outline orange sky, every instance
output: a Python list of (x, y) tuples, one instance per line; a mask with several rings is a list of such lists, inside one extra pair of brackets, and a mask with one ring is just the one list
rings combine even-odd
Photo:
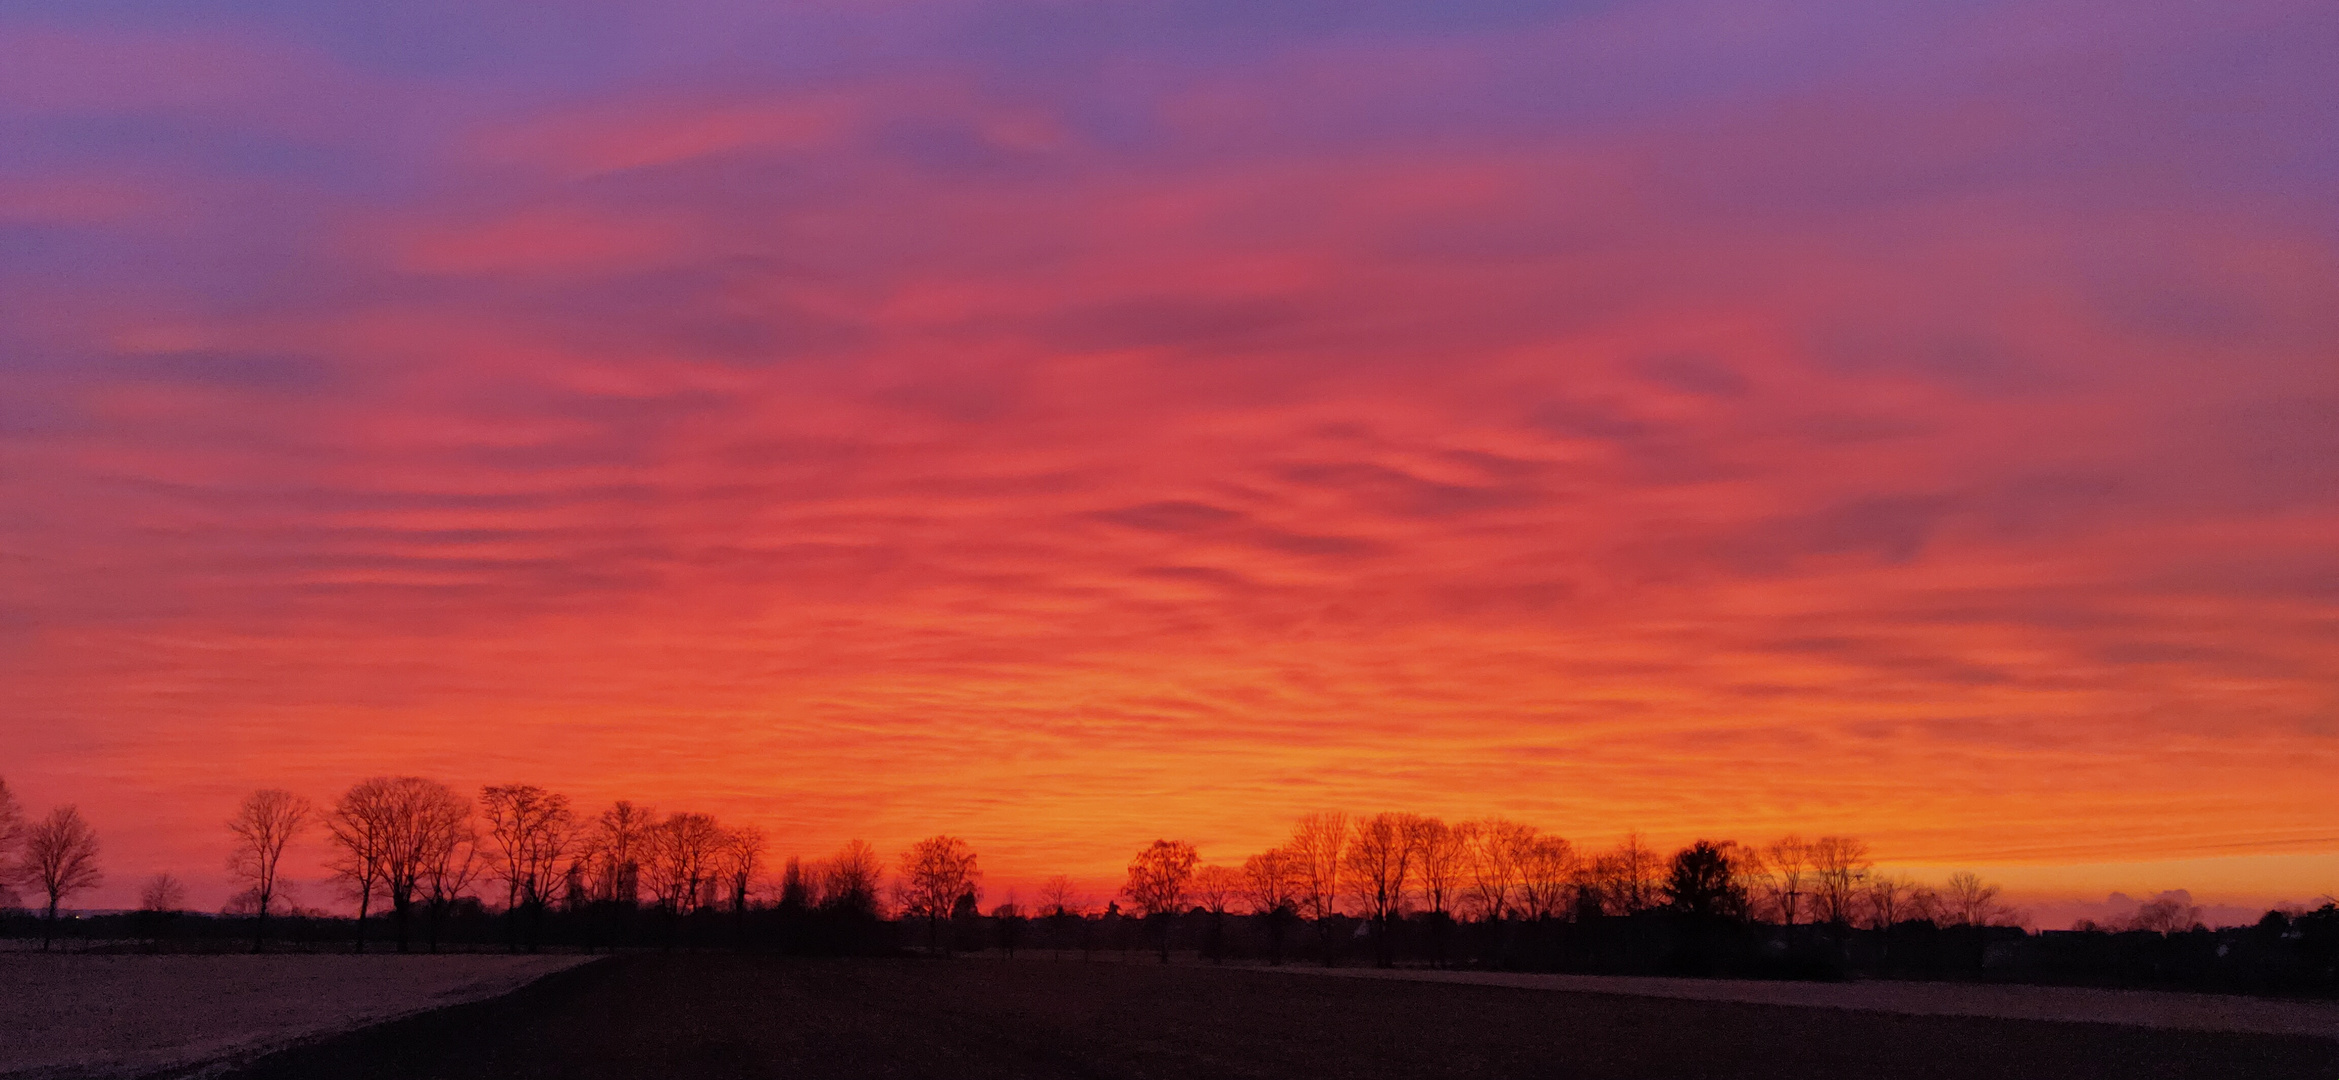
[[(2339, 889), (2329, 781), (2339, 763), (2339, 182), (2327, 132), (2329, 11), (2265, 1), (2206, 20), (2155, 14), (2099, 42), (2090, 5), (1993, 6), (1893, 17), (1816, 4), (1706, 35), (1690, 3), (1561, 16), (1467, 3), (1424, 23), (1379, 9), (1342, 28), (1047, 22), (1017, 4), (939, 4), (863, 14), (701, 5), (655, 19), (617, 3), (570, 38), (513, 33), (492, 65), (415, 26), (357, 31), (224, 2), (202, 28), (77, 22), (69, 4), (0, 16), (0, 39), (38, 43), (33, 63), (1, 63), (0, 352), (0, 771), (32, 810), (78, 801), (107, 842), (110, 904), (162, 869), (222, 900), (223, 817), (250, 788), (281, 784), (323, 800), (365, 775), (415, 772), (468, 787), (511, 780), (761, 823), (784, 854), (949, 831), (972, 839), (998, 890), (1063, 871), (1102, 883), (1159, 834), (1238, 860), (1315, 808), (1512, 815), (1587, 843), (1850, 831), (1904, 866), (1980, 866), (2041, 897), (2187, 887), (2203, 897), (2304, 900)], [(787, 31), (774, 54), (724, 44)]]

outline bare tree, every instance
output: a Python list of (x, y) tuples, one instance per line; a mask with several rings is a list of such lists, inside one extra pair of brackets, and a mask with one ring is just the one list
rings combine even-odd
[(959, 898), (973, 892), (980, 877), (976, 855), (963, 839), (945, 835), (937, 835), (919, 841), (903, 852), (899, 861), (901, 877), (900, 894), (906, 914), (924, 916), (929, 923), (929, 946), (940, 945), (939, 922), (950, 915)]
[(2129, 930), (2163, 934), (2180, 933), (2196, 928), (2201, 919), (2204, 909), (2191, 903), (2189, 893), (2180, 890), (2162, 893), (2141, 905), (2138, 911), (2126, 924)]
[(1580, 863), (1571, 844), (1563, 838), (1554, 835), (1528, 834), (1522, 838), (1523, 846), (1516, 854), (1520, 914), (1533, 919), (1550, 919), (1560, 917), (1567, 911)]
[(735, 915), (744, 916), (755, 876), (759, 872), (766, 842), (760, 829), (749, 824), (724, 830), (718, 861), (718, 874), (728, 903)]
[[(1076, 884), (1066, 875), (1059, 874), (1048, 879), (1042, 886), (1043, 915), (1053, 930), (1057, 954), (1061, 956), (1065, 931), (1083, 920), (1086, 902)], [(1083, 932), (1084, 952), (1087, 935)]]
[(25, 877), (41, 889), (46, 901), (43, 941), (43, 950), (50, 948), (58, 909), (64, 899), (74, 893), (97, 887), (104, 881), (98, 862), (99, 844), (93, 831), (74, 805), (57, 806), (46, 819), (30, 828), (25, 847)]
[(1959, 871), (1948, 878), (1943, 898), (1946, 903), (1946, 913), (1955, 925), (1980, 926), (1989, 925), (2000, 910), (1995, 900), (2000, 891), (1998, 886), (1984, 883), (1978, 875), (1970, 871)]
[(479, 850), (480, 836), (477, 827), (466, 810), (458, 815), (451, 804), (440, 807), (429, 823), (430, 834), (423, 846), (424, 861), (418, 887), (426, 913), (428, 948), (434, 953), (438, 952), (443, 922), (482, 874), (487, 865)]
[(264, 789), (247, 796), (227, 825), (235, 841), (226, 865), (231, 877), (247, 885), (255, 905), (255, 934), (252, 951), (260, 953), (264, 944), (267, 914), (277, 892), (280, 864), (285, 848), (312, 822), (313, 809), (307, 800), (282, 789)]
[(1624, 916), (1656, 906), (1661, 868), (1654, 853), (1643, 844), (1638, 834), (1634, 832), (1615, 848), (1598, 855), (1582, 868), (1579, 887), (1589, 892), (1582, 905), (1588, 912), (1597, 904), (1598, 913)]
[(24, 838), (26, 827), (22, 810), (4, 778), (0, 778), (0, 908), (12, 907), (15, 903), (15, 894), (11, 886), (18, 876), (20, 868), (16, 864), (16, 849)]
[(821, 866), (820, 880), (821, 892), (819, 907), (833, 913), (877, 915), (882, 864), (874, 848), (866, 842), (857, 839), (849, 842)]
[(1215, 962), (1224, 962), (1224, 927), (1227, 910), (1242, 894), (1243, 874), (1234, 868), (1213, 864), (1199, 867), (1194, 873), (1192, 891), (1194, 897), (1210, 916), (1211, 924), (1210, 953)]
[(389, 781), (383, 802), (388, 828), (381, 856), (381, 887), (392, 908), (398, 952), (408, 952), (413, 910), (421, 896), (425, 877), (441, 859), (447, 846), (458, 843), (471, 812), (470, 803), (443, 783), (418, 777), (400, 777)]
[(1813, 920), (1838, 925), (1850, 925), (1859, 906), (1863, 883), (1873, 866), (1866, 843), (1855, 838), (1839, 836), (1821, 836), (1808, 846), (1812, 873)]
[(1517, 902), (1519, 863), (1535, 832), (1532, 827), (1500, 818), (1492, 818), (1465, 824), (1467, 861), (1470, 878), (1470, 905), (1481, 919), (1492, 921), (1504, 918)]
[(650, 832), (650, 888), (658, 908), (673, 915), (688, 915), (710, 902), (716, 885), (719, 858), (723, 841), (723, 830), (711, 815), (676, 811)]
[(147, 941), (149, 951), (159, 951), (163, 938), (167, 936), (185, 902), (185, 888), (175, 876), (165, 871), (151, 875), (142, 885), (139, 892), (140, 906), (133, 920)]
[(1194, 899), (1204, 910), (1222, 914), (1242, 896), (1243, 874), (1235, 868), (1214, 864), (1199, 866), (1194, 872), (1191, 891)]
[(1332, 962), (1330, 920), (1339, 910), (1341, 865), (1349, 830), (1349, 816), (1340, 812), (1319, 812), (1306, 815), (1299, 820), (1287, 849), (1298, 859), (1297, 871), (1302, 888), (1300, 899), (1305, 914), (1315, 921), (1324, 947), (1323, 961), (1328, 965)]
[(654, 811), (620, 800), (599, 815), (585, 835), (584, 846), (588, 894), (593, 901), (630, 909), (640, 903), (643, 867), (648, 858), (649, 836), (656, 819)]
[(1912, 885), (1907, 902), (1907, 919), (1929, 923), (1939, 926), (1948, 922), (1948, 907), (1940, 893), (1929, 887), (1921, 885)]
[(179, 911), (184, 907), (186, 891), (182, 883), (172, 874), (164, 872), (154, 874), (143, 883), (140, 892), (140, 911), (160, 914)]
[(1810, 845), (1798, 836), (1790, 834), (1763, 846), (1752, 866), (1763, 907), (1783, 925), (1796, 925), (1811, 884), (1812, 868)]
[(1157, 839), (1134, 858), (1127, 868), (1128, 876), (1123, 891), (1148, 920), (1158, 923), (1161, 963), (1168, 964), (1170, 920), (1181, 910), (1198, 858), (1195, 847), (1189, 842)]
[(354, 785), (339, 798), (326, 817), (330, 838), (338, 850), (328, 866), (358, 904), (355, 950), (362, 953), (371, 901), (382, 891), (385, 868), (385, 859), (394, 827), (394, 779), (376, 776)]
[(1887, 873), (1869, 873), (1861, 883), (1862, 905), (1867, 914), (1869, 928), (1887, 930), (1909, 916), (1907, 901), (1913, 886), (1905, 877)]
[(1452, 827), (1436, 817), (1416, 818), (1413, 844), (1415, 851), (1414, 870), (1423, 904), (1436, 919), (1448, 917), (1461, 900), (1468, 874), (1468, 844), (1475, 830), (1466, 825)]
[(483, 787), (481, 802), (495, 854), (495, 876), (507, 885), (506, 919), (509, 945), (516, 950), (520, 942), (520, 923), (524, 916), (529, 926), (529, 948), (535, 948), (535, 928), (560, 879), (559, 866), (573, 840), (574, 822), (567, 797), (533, 785), (513, 784)]
[(1244, 897), (1252, 913), (1263, 920), (1269, 935), (1271, 963), (1280, 965), (1284, 934), (1291, 919), (1296, 915), (1302, 891), (1301, 857), (1286, 849), (1273, 849), (1247, 857), (1242, 870)]
[(1009, 959), (1013, 958), (1016, 950), (1023, 937), (1023, 932), (1028, 922), (1028, 916), (1011, 889), (1008, 899), (995, 907), (990, 916), (997, 927), (999, 944)]
[(1042, 886), (1042, 900), (1045, 914), (1052, 915), (1062, 914), (1081, 915), (1086, 902), (1077, 886), (1069, 876), (1059, 874), (1048, 879)]
[(1413, 844), (1418, 835), (1413, 814), (1381, 813), (1356, 821), (1343, 860), (1343, 870), (1352, 892), (1373, 928), (1377, 965), (1384, 967), (1393, 966), (1392, 922), (1403, 913), (1406, 903), (1406, 886), (1412, 876)]

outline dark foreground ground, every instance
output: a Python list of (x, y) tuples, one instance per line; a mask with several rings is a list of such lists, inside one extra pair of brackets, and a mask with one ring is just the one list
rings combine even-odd
[(1772, 1006), (1605, 996), (1479, 986), (1298, 977), (1270, 972), (1069, 961), (802, 960), (702, 954), (623, 956), (552, 976), (511, 995), (362, 1030), (259, 1060), (234, 1076), (258, 1078), (655, 1078), (659, 1080), (856, 1077), (1252, 1077), (1363, 1078), (1434, 1077), (1733, 1078), (2104, 1077), (2339, 1078), (2339, 1041), (2037, 1022), (1905, 1016)]

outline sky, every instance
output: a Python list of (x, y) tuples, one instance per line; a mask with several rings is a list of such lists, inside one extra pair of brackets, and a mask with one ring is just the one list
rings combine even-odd
[(106, 844), (106, 906), (164, 870), (221, 902), (226, 815), (253, 788), (282, 785), (322, 802), (374, 774), (545, 784), (594, 809), (618, 797), (762, 825), (780, 855), (950, 832), (974, 843), (995, 896), (1061, 871), (1109, 889), (1131, 852), (1162, 835), (1236, 862), (1315, 809), (1511, 815), (1595, 848), (1636, 830), (1657, 843), (1845, 832), (1926, 875), (1975, 866), (2045, 904), (2183, 889), (2207, 904), (2311, 900), (2339, 888), (2339, 148), (2339, 9), (2323, 1), (1718, 0), (610, 2), (13, 0), (0, 15), (0, 768), (30, 812), (78, 803)]

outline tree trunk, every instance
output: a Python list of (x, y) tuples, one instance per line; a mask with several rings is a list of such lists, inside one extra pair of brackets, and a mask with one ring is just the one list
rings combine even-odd
[(362, 955), (365, 950), (365, 941), (366, 921), (370, 911), (370, 887), (362, 887), (361, 898), (355, 931), (355, 952)]
[(51, 894), (46, 910), (42, 948), (45, 952), (50, 949), (54, 930), (59, 899), (56, 894)]
[(267, 913), (267, 898), (264, 894), (260, 899), (256, 919), (255, 937), (252, 951), (256, 954), (262, 952), (265, 933), (265, 921)]

